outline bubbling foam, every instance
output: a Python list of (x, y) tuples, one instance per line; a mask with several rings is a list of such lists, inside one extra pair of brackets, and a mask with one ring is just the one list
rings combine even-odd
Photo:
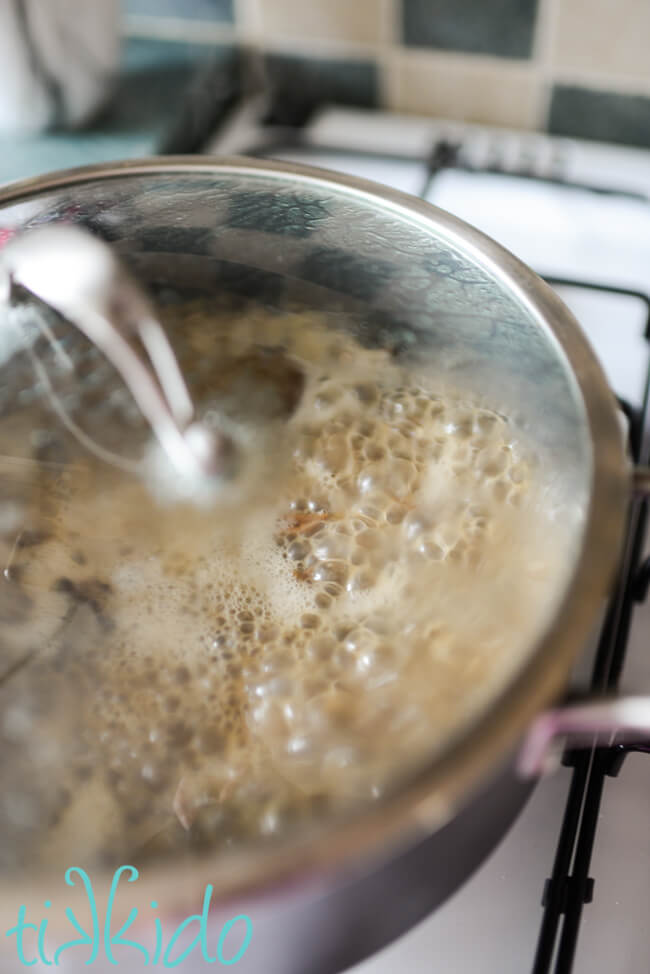
[[(566, 554), (550, 489), (531, 449), (506, 416), (408, 375), (383, 351), (369, 350), (330, 329), (318, 316), (256, 314), (212, 323), (210, 356), (217, 363), (247, 352), (253, 344), (282, 346), (304, 366), (308, 381), (302, 406), (281, 434), (290, 448), (286, 475), (254, 505), (211, 511), (158, 508), (140, 485), (113, 471), (68, 471), (66, 485), (58, 487), (40, 544), (20, 551), (20, 586), (38, 604), (40, 655), (12, 684), (12, 708), (0, 730), (8, 768), (0, 823), (18, 862), (129, 861), (191, 847), (226, 846), (279, 834), (318, 815), (379, 798), (409, 771), (428, 759), (514, 669), (551, 607)], [(209, 374), (200, 375), (207, 312), (199, 305), (183, 317), (190, 352), (183, 369), (210, 394)]]

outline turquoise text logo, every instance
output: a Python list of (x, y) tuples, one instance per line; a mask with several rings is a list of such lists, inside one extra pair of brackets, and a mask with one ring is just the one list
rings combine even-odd
[[(213, 889), (209, 884), (205, 889), (201, 913), (190, 915), (180, 923), (165, 944), (160, 917), (154, 917), (154, 943), (149, 945), (124, 937), (139, 915), (139, 909), (132, 908), (126, 920), (117, 932), (113, 932), (113, 914), (120, 881), (124, 876), (127, 883), (134, 883), (139, 877), (138, 869), (127, 864), (116, 870), (113, 876), (105, 913), (101, 921), (91, 881), (87, 873), (80, 867), (70, 867), (65, 874), (65, 883), (72, 888), (80, 882), (83, 886), (90, 914), (88, 929), (84, 929), (71, 908), (67, 907), (64, 914), (77, 936), (55, 948), (46, 943), (48, 920), (47, 915), (38, 925), (27, 920), (26, 905), (19, 906), (16, 924), (6, 931), (6, 937), (14, 938), (18, 960), (26, 967), (33, 967), (39, 963), (47, 967), (59, 966), (61, 956), (71, 950), (87, 950), (85, 965), (91, 965), (99, 956), (101, 949), (110, 964), (117, 965), (123, 960), (130, 961), (135, 950), (143, 959), (143, 966), (161, 965), (166, 968), (178, 967), (194, 950), (199, 950), (205, 963), (233, 966), (245, 955), (252, 938), (252, 922), (246, 914), (236, 915), (222, 926), (212, 954), (208, 942), (208, 917)], [(193, 940), (179, 954), (179, 941), (184, 933), (193, 927), (199, 929)], [(53, 906), (49, 899), (43, 904), (47, 911)], [(158, 905), (154, 899), (150, 905), (154, 911)], [(123, 951), (115, 952), (115, 948), (128, 948), (128, 953)]]

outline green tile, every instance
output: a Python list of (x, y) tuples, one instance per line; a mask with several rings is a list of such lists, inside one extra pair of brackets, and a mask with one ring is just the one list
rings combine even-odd
[(378, 73), (376, 62), (342, 59), (328, 60), (276, 54), (269, 54), (265, 60), (269, 82), (274, 90), (289, 100), (306, 104), (336, 103), (364, 107), (375, 107), (378, 103)]
[(538, 0), (402, 0), (403, 39), (406, 46), (429, 47), (445, 50), (523, 59), (531, 57), (538, 4)]
[(548, 125), (548, 130), (554, 134), (650, 148), (650, 97), (630, 95), (570, 86), (556, 85), (553, 90)]

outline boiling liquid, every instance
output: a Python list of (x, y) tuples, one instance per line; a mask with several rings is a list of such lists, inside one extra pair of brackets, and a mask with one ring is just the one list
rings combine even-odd
[(30, 460), (15, 461), (29, 485), (19, 532), (5, 510), (6, 605), (19, 613), (7, 626), (6, 674), (0, 683), (0, 758), (4, 785), (0, 803), (0, 859), (6, 866), (67, 865), (99, 859), (112, 865), (189, 847), (225, 846), (279, 834), (317, 815), (380, 799), (399, 779), (427, 760), (516, 667), (551, 607), (566, 568), (568, 547), (556, 516), (554, 496), (530, 447), (507, 418), (430, 379), (415, 379), (381, 351), (367, 349), (326, 327), (317, 316), (252, 314), (215, 325), (199, 306), (184, 318), (187, 351), (183, 365), (209, 414), (215, 364), (236, 360), (254, 344), (284, 346), (306, 372), (306, 392), (297, 414), (261, 444), (256, 476), (273, 489), (245, 494), (207, 513), (182, 506), (158, 507), (144, 484), (90, 460), (60, 468), (43, 467), (29, 480)]

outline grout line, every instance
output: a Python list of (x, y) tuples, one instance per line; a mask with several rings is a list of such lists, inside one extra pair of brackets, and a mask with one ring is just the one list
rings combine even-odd
[(375, 56), (377, 71), (378, 95), (378, 103), (380, 108), (388, 107), (392, 100), (391, 87), (396, 76), (394, 69), (395, 57), (401, 37), (401, 0), (380, 0), (380, 34), (382, 42)]
[(392, 48), (401, 45), (402, 26), (401, 17), (402, 5), (400, 0), (380, 0), (380, 27), (382, 43), (383, 47)]
[(182, 18), (154, 18), (134, 16), (126, 16), (123, 23), (123, 36), (156, 39), (182, 41), (192, 43), (203, 43), (207, 44), (231, 42), (236, 38), (237, 32), (235, 26), (231, 24), (200, 21), (196, 20), (189, 21)]
[(260, 4), (265, 0), (234, 0), (235, 25), (237, 33), (244, 43), (263, 46), (262, 30), (263, 26), (262, 10)]
[(281, 37), (277, 35), (265, 38), (263, 47), (276, 52), (284, 52), (302, 56), (329, 57), (336, 59), (350, 58), (367, 60), (377, 58), (382, 49), (383, 45), (341, 40), (323, 39), (312, 37)]
[(386, 55), (380, 68), (380, 80), (381, 106), (392, 111), (402, 111), (402, 75), (399, 69), (401, 47), (394, 46)]
[(559, 0), (539, 0), (538, 14), (533, 46), (533, 57), (543, 71), (549, 69), (552, 60), (554, 40), (559, 16)]
[(553, 85), (553, 71), (552, 66), (554, 45), (557, 32), (560, 14), (560, 0), (541, 0), (539, 8), (538, 19), (534, 49), (534, 55), (537, 67), (538, 82), (535, 127), (542, 131), (547, 131), (550, 113)]

